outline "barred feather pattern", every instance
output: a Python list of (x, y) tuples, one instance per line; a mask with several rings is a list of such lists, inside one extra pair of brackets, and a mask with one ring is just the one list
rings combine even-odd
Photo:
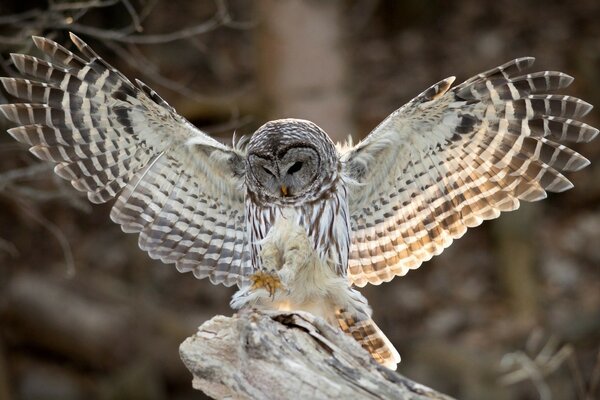
[(347, 205), (347, 191), (345, 185), (340, 178), (334, 175), (330, 188), (324, 190), (316, 201), (302, 202), (295, 206), (275, 204), (266, 202), (256, 192), (247, 192), (246, 209), (249, 242), (251, 247), (251, 257), (254, 268), (258, 270), (263, 269), (261, 255), (262, 243), (278, 218), (291, 218), (287, 215), (293, 215), (294, 224), (303, 228), (312, 245), (313, 249), (320, 259), (340, 276), (345, 276), (347, 271), (350, 242), (350, 223)]
[(397, 365), (400, 361), (400, 355), (385, 335), (374, 322), (371, 318), (359, 320), (356, 315), (343, 310), (337, 310), (336, 315), (340, 328), (346, 333), (353, 337), (365, 350), (367, 350), (376, 361), (390, 369), (395, 370)]
[(298, 146), (309, 146), (317, 151), (319, 156), (319, 168), (311, 178), (305, 191), (300, 195), (288, 197), (274, 196), (266, 190), (253, 174), (251, 167), (247, 178), (246, 211), (249, 241), (251, 248), (252, 265), (257, 269), (262, 269), (262, 261), (260, 257), (262, 242), (278, 218), (285, 218), (291, 209), (297, 225), (305, 228), (306, 234), (319, 258), (340, 276), (346, 276), (350, 243), (350, 222), (349, 218), (347, 184), (341, 174), (341, 166), (335, 146), (327, 134), (312, 122), (298, 119), (282, 119), (269, 122), (255, 132), (248, 145), (249, 155), (258, 154), (267, 159), (273, 154), (277, 154)]
[(243, 183), (244, 179), (244, 154), (242, 150), (225, 146), (195, 128), (146, 85), (139, 81), (134, 84), (98, 56), (78, 37), (70, 35), (81, 54), (77, 55), (49, 39), (34, 36), (34, 43), (51, 61), (46, 61), (32, 56), (13, 54), (11, 59), (21, 73), (32, 78), (0, 78), (5, 89), (12, 95), (27, 102), (19, 104), (0, 105), (0, 112), (7, 118), (21, 125), (8, 131), (15, 139), (30, 146), (30, 151), (39, 158), (56, 163), (55, 172), (72, 183), (76, 189), (86, 192), (91, 202), (103, 203), (117, 197), (110, 216), (126, 232), (139, 232), (139, 246), (154, 258), (169, 263), (175, 263), (180, 272), (192, 271), (197, 278), (208, 277), (213, 283), (240, 284), (251, 271), (249, 252), (246, 238)]
[[(334, 315), (341, 328), (362, 344), (379, 362), (394, 368), (399, 354), (371, 319), (366, 300), (350, 287), (386, 282), (432, 258), (472, 227), (519, 207), (519, 202), (543, 199), (547, 191), (560, 192), (573, 187), (560, 171), (576, 171), (588, 165), (588, 160), (558, 142), (589, 142), (599, 131), (577, 120), (592, 110), (590, 105), (576, 98), (547, 93), (567, 87), (574, 80), (564, 73), (548, 71), (525, 74), (534, 58), (520, 58), (478, 75), (451, 89), (454, 77), (435, 84), (385, 119), (362, 143), (337, 150), (325, 132), (309, 121), (290, 119), (271, 121), (259, 129), (245, 146), (228, 147), (209, 137), (176, 113), (158, 94), (140, 81), (133, 83), (93, 52), (80, 38), (70, 35), (80, 54), (76, 54), (46, 38), (34, 37), (34, 43), (51, 61), (13, 53), (13, 63), (26, 78), (0, 78), (5, 89), (24, 103), (0, 105), (1, 114), (20, 125), (7, 131), (17, 140), (30, 146), (30, 151), (39, 158), (56, 163), (55, 172), (97, 204), (116, 199), (110, 217), (126, 232), (139, 233), (139, 246), (153, 258), (177, 265), (177, 270), (229, 286), (240, 285), (238, 300), (253, 290), (251, 275), (262, 268), (261, 248), (275, 222), (290, 221), (306, 230), (306, 241), (319, 262), (305, 264), (316, 268), (296, 271), (294, 290), (278, 295), (282, 304), (288, 300), (306, 310), (320, 309), (325, 316)], [(280, 162), (295, 150), (297, 168)], [(251, 167), (253, 156), (263, 160)]]
[(500, 212), (518, 209), (520, 200), (535, 201), (546, 197), (546, 192), (562, 192), (573, 186), (559, 171), (576, 171), (589, 164), (588, 160), (557, 141), (588, 142), (597, 135), (598, 130), (577, 120), (590, 112), (591, 105), (573, 97), (547, 93), (568, 87), (574, 78), (560, 72), (546, 71), (527, 74), (521, 72), (533, 64), (534, 58), (520, 58), (476, 76), (451, 89), (453, 77), (437, 83), (385, 119), (364, 141), (343, 151), (341, 157), (345, 174), (355, 183), (348, 188), (352, 226), (352, 240), (349, 263), (349, 275), (352, 282), (361, 287), (368, 283), (379, 284), (418, 267), (424, 262), (439, 254), (469, 228), (499, 216)]

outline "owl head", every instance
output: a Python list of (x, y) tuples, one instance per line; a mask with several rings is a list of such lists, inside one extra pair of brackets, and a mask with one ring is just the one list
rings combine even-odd
[(250, 192), (260, 195), (266, 201), (280, 204), (311, 199), (331, 185), (340, 165), (334, 144), (325, 132), (315, 124), (309, 121), (296, 119), (282, 119), (268, 122), (257, 130), (248, 143), (247, 156), (247, 168), (246, 181)]

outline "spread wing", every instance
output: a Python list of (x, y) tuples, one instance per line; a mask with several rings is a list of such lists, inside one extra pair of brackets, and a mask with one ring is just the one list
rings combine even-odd
[(250, 267), (245, 235), (243, 178), (245, 173), (244, 155), (241, 150), (227, 147), (197, 129), (182, 117), (152, 90), (137, 80), (135, 85), (103, 60), (75, 35), (70, 37), (82, 54), (78, 56), (49, 39), (34, 37), (35, 44), (51, 61), (20, 54), (12, 54), (13, 62), (21, 73), (34, 79), (0, 78), (4, 88), (11, 94), (27, 102), (20, 104), (0, 105), (0, 110), (5, 117), (23, 126), (10, 129), (9, 133), (16, 139), (31, 146), (30, 151), (39, 158), (57, 163), (55, 172), (72, 183), (76, 189), (87, 192), (88, 198), (95, 203), (103, 203), (117, 197), (110, 216), (126, 232), (139, 232), (139, 246), (156, 259), (175, 264), (180, 272), (192, 271), (197, 278), (209, 277), (212, 282), (230, 285), (241, 282)]
[(534, 58), (520, 58), (478, 75), (451, 89), (454, 78), (448, 78), (433, 86), (385, 119), (366, 139), (342, 154), (345, 172), (355, 183), (351, 185), (349, 196), (353, 239), (350, 250), (349, 275), (355, 285), (378, 284), (404, 274), (440, 253), (470, 227), (478, 226), (482, 221), (498, 217), (501, 211), (510, 211), (519, 208), (519, 200), (535, 201), (546, 197), (546, 191), (559, 192), (569, 189), (573, 186), (559, 171), (577, 171), (590, 163), (585, 158), (556, 141), (587, 142), (597, 136), (598, 130), (575, 120), (591, 111), (591, 105), (573, 97), (547, 94), (547, 92), (567, 87), (573, 79), (562, 73), (548, 71), (522, 75), (521, 71), (533, 64)]

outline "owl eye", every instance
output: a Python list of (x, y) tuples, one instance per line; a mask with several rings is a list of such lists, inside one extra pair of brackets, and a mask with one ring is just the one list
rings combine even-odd
[(287, 174), (293, 174), (298, 171), (302, 168), (303, 164), (303, 163), (299, 161), (297, 162), (296, 162), (288, 169)]
[(269, 175), (273, 176), (273, 177), (275, 176), (274, 173), (267, 168), (263, 166), (262, 168), (264, 171), (265, 172)]

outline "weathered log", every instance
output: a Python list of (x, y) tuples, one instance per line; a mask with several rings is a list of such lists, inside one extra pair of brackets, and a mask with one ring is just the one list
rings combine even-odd
[(181, 359), (193, 375), (193, 387), (214, 398), (255, 399), (286, 399), (290, 398), (325, 399), (346, 398), (359, 399), (450, 399), (449, 397), (408, 379), (376, 363), (358, 343), (341, 331), (330, 326), (324, 320), (303, 312), (268, 312), (251, 310), (241, 312), (231, 317), (217, 316), (200, 326), (197, 333), (183, 342), (180, 347)]

